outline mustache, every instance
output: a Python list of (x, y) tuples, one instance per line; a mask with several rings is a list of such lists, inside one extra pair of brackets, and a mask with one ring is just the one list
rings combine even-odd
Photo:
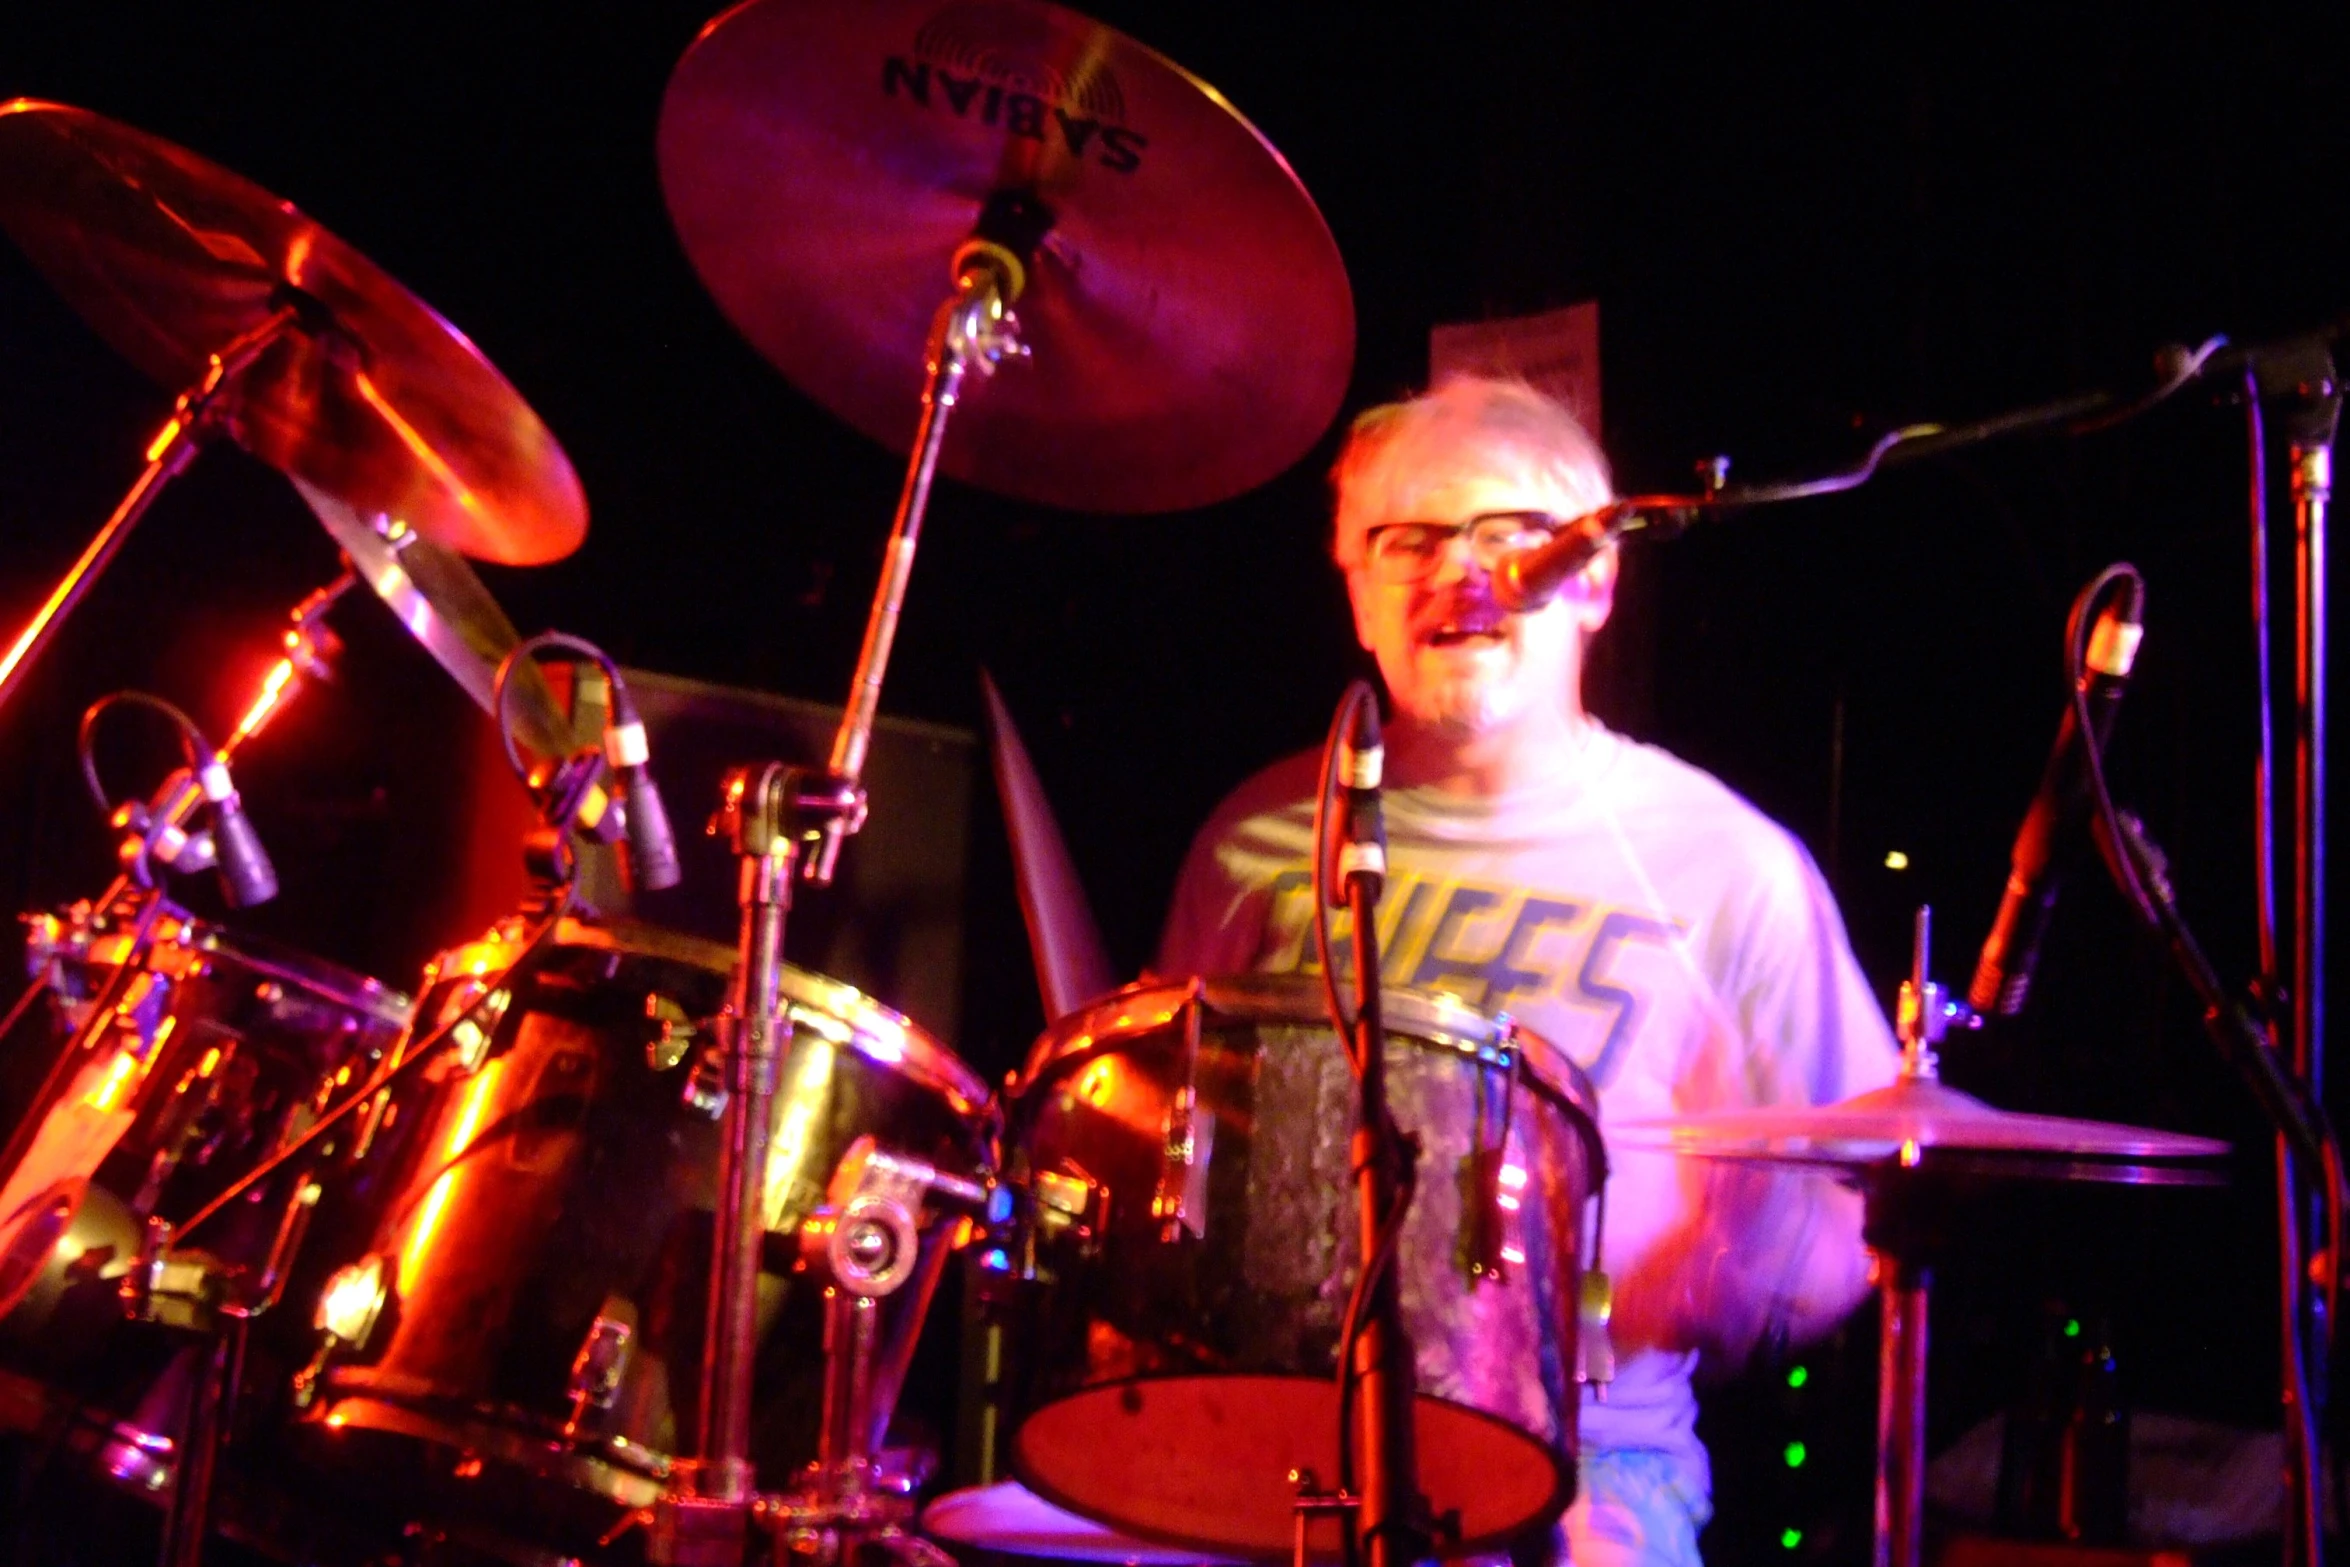
[(1447, 625), (1480, 630), (1499, 629), (1510, 616), (1493, 593), (1490, 578), (1481, 572), (1458, 579), (1440, 596), (1430, 601), (1415, 618), (1415, 629), (1430, 630)]

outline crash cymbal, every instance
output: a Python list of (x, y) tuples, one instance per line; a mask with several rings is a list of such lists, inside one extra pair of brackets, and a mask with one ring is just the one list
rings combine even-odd
[(585, 537), (586, 504), (568, 459), (532, 410), (462, 334), (362, 256), (293, 207), (244, 179), (173, 144), (83, 110), (23, 98), (0, 105), (0, 224), (103, 339), (170, 391), (183, 391), (200, 381), (211, 356), (291, 303), (299, 317), (241, 376), (227, 430), (260, 459), (363, 512), (390, 515), (447, 550), (503, 564), (539, 564), (565, 556)]
[(749, 0), (711, 22), (680, 62), (668, 86), (657, 139), (663, 190), (686, 252), (731, 322), (789, 379), (864, 433), (901, 452), (914, 441), (931, 319), (951, 290), (950, 261), (993, 196), (1021, 195), (1050, 218), (1016, 308), (1032, 357), (965, 391), (944, 446), (943, 471), (987, 489), (1071, 509), (1142, 513), (1207, 504), (1261, 483), (1297, 460), (1328, 427), (1347, 385), (1355, 338), (1352, 300), (1340, 254), (1311, 199), (1281, 157), (1214, 89), (1121, 33), (1041, 0)]
[[(494, 684), (497, 667), (522, 640), (510, 620), (463, 557), (380, 513), (367, 515), (298, 476), (291, 481), (348, 558), (355, 572), (389, 607), (398, 621), (485, 711), (495, 716)], [(508, 700), (514, 736), (541, 757), (559, 757), (570, 751), (570, 727), (538, 663), (524, 660), (511, 677), (514, 689)]]
[(1935, 1152), (2085, 1161), (2209, 1159), (2228, 1153), (2228, 1144), (2209, 1139), (2103, 1122), (2006, 1112), (1929, 1077), (1904, 1077), (1889, 1085), (1830, 1105), (1769, 1107), (1628, 1120), (1607, 1127), (1609, 1142), (1621, 1147), (1662, 1149), (1684, 1154), (1802, 1164), (1867, 1165), (1898, 1157), (1911, 1162)]

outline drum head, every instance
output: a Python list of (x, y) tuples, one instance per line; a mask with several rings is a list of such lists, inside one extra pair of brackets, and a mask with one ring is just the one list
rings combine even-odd
[(922, 1513), (922, 1530), (933, 1539), (1008, 1555), (1066, 1560), (1125, 1563), (1137, 1567), (1206, 1567), (1216, 1561), (1199, 1551), (1128, 1537), (1046, 1501), (1013, 1479), (952, 1492), (936, 1498)]
[[(1337, 1483), (1337, 1392), (1330, 1379), (1292, 1376), (1224, 1375), (1168, 1377), (1096, 1386), (1048, 1405), (1028, 1417), (1013, 1442), (1013, 1467), (1044, 1499), (1135, 1536), (1212, 1554), (1258, 1558), (1289, 1555), (1294, 1544), (1296, 1473), (1310, 1473), (1325, 1487)], [(1419, 1483), (1437, 1517), (1458, 1510), (1461, 1539), (1444, 1547), (1447, 1555), (1494, 1549), (1562, 1512), (1570, 1491), (1550, 1446), (1495, 1416), (1425, 1395), (1414, 1406)], [(1315, 1553), (1336, 1555), (1335, 1525)]]

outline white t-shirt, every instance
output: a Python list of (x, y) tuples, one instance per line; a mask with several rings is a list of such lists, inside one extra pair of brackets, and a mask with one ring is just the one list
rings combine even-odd
[[(1487, 1014), (1505, 1013), (1565, 1050), (1598, 1091), (1602, 1122), (1723, 1107), (1832, 1102), (1891, 1081), (1899, 1059), (1882, 1011), (1857, 966), (1829, 891), (1798, 841), (1718, 781), (1664, 752), (1596, 727), (1563, 774), (1507, 796), (1470, 800), (1423, 788), (1385, 792), (1391, 867), (1378, 913), (1386, 984), (1449, 991)], [(1603, 1262), (1615, 1282), (1618, 1377), (1600, 1401), (1587, 1389), (1579, 1419), (1585, 1453), (1641, 1448), (1673, 1455), (1702, 1495), (1709, 1489), (1690, 1379), (1701, 1348), (1738, 1355), (1774, 1322), (1822, 1327), (1866, 1290), (1857, 1199), (1819, 1178), (1612, 1150)], [(1269, 768), (1234, 792), (1198, 836), (1181, 875), (1156, 967), (1164, 975), (1315, 971), (1309, 862), (1317, 756), (1308, 753)]]

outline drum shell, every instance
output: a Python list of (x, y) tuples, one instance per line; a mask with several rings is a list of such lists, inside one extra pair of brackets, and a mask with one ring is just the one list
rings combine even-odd
[[(336, 1352), (306, 1422), (305, 1453), (440, 1517), (480, 1516), (569, 1549), (655, 1497), (693, 1434), (720, 1129), (716, 1112), (686, 1102), (694, 1050), (669, 1063), (646, 1013), (654, 996), (672, 1016), (709, 1019), (725, 1000), (732, 950), (643, 927), (568, 922), (549, 950), (500, 988), (510, 995), (477, 1067), (422, 1068), (367, 1155), (363, 1197), (376, 1219), (359, 1252), (379, 1259), (390, 1289), (382, 1319), (357, 1353)], [(787, 969), (784, 988), (795, 1022), (772, 1121), (768, 1275), (761, 1280), (762, 1354), (753, 1446), (769, 1484), (814, 1455), (821, 1396), (820, 1297), (789, 1242), (847, 1148), (862, 1134), (944, 1169), (975, 1176), (991, 1164), (992, 1128), (984, 1087), (905, 1021), (831, 981)], [(884, 1303), (879, 1362), (902, 1368), (959, 1223), (927, 1219), (918, 1279)], [(572, 1370), (591, 1334), (626, 1329), (627, 1357), (608, 1405), (576, 1408)], [(442, 978), (426, 994), (428, 1018), (464, 979)], [(485, 966), (463, 951), (438, 965), (446, 976)]]
[[(122, 1312), (114, 1286), (135, 1259), (145, 1219), (182, 1222), (310, 1126), (341, 1084), (363, 1078), (396, 1042), (410, 1008), (406, 996), (329, 963), (199, 921), (166, 904), (115, 1020), (80, 1047), (69, 1039), (12, 1141), (21, 1154), (6, 1172), (10, 1213), (53, 1193), (46, 1221), (11, 1225), (5, 1287), (0, 1287), (0, 1344), (47, 1375), (58, 1373), (110, 1335)], [(99, 928), (84, 912), (34, 923), (34, 945), (46, 949), (46, 973), (68, 1028), (78, 1027), (129, 954), (122, 925)], [(187, 1241), (211, 1256), (259, 1273), (316, 1162), (300, 1158), (209, 1221)], [(54, 1247), (41, 1243), (44, 1223), (62, 1228)]]
[[(1011, 1104), (1007, 1149), (1013, 1168), (1039, 1195), (1031, 1248), (1036, 1285), (1016, 1309), (1027, 1315), (1016, 1386), (1002, 1391), (1014, 1420), (1061, 1399), (1157, 1378), (1277, 1374), (1328, 1379), (1359, 1252), (1357, 1195), (1348, 1173), (1356, 1088), (1315, 980), (1250, 977), (1130, 988), (1067, 1020), (1039, 1043)], [(1481, 1411), (1541, 1442), (1556, 1463), (1557, 1491), (1537, 1513), (1554, 1516), (1570, 1496), (1576, 1449), (1576, 1300), (1595, 1101), (1579, 1070), (1539, 1039), (1431, 993), (1387, 991), (1387, 1091), (1394, 1120), (1422, 1141), (1416, 1193), (1397, 1254), (1405, 1326), (1415, 1343), (1419, 1394)], [(1187, 1088), (1197, 1096), (1190, 1133), (1201, 1169), (1171, 1173), (1166, 1151), (1183, 1126), (1177, 1109)], [(1055, 1482), (1014, 1434), (1011, 1465), (1039, 1491), (1077, 1505)], [(1495, 1173), (1518, 1184), (1479, 1195), (1469, 1170), (1477, 1149), (1505, 1150)], [(1188, 1184), (1192, 1212), (1170, 1232), (1166, 1206)], [(1070, 1222), (1079, 1192), (1099, 1210), (1090, 1222)], [(1197, 1050), (1187, 1046), (1185, 1009), (1198, 1006)], [(1231, 1551), (1236, 1541), (1192, 1536), (1193, 1545)], [(1139, 1515), (1105, 1520), (1150, 1535)], [(1480, 1246), (1500, 1277), (1474, 1272)], [(1495, 1194), (1510, 1198), (1510, 1212), (1484, 1206)]]

